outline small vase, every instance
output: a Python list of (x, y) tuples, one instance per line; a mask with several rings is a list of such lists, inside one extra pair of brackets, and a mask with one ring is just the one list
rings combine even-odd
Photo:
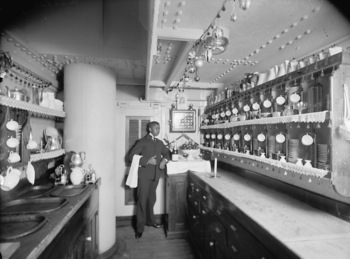
[(304, 167), (309, 168), (313, 168), (311, 162), (311, 160), (305, 160), (305, 162)]
[(285, 156), (281, 156), (280, 161), (281, 162), (287, 163), (286, 162)]
[(297, 158), (297, 160), (296, 165), (303, 166), (302, 159), (301, 158)]

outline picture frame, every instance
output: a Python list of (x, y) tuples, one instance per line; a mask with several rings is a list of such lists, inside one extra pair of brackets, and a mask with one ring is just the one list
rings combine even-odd
[(170, 128), (170, 132), (196, 132), (196, 110), (171, 110), (170, 113), (170, 121), (171, 119)]

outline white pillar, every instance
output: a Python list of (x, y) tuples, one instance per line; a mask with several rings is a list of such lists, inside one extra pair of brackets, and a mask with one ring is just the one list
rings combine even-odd
[(99, 231), (98, 235), (99, 243), (99, 254), (104, 253), (114, 245), (116, 236), (115, 208), (115, 179), (116, 167), (115, 163), (116, 151), (115, 137), (116, 129), (116, 77), (113, 72), (105, 68), (99, 66), (84, 64), (69, 64), (64, 69), (64, 95), (66, 116), (64, 126), (64, 147), (67, 152), (74, 151), (78, 152), (82, 151), (86, 152), (86, 159), (84, 167), (91, 163), (96, 172), (97, 176), (101, 178), (101, 184), (99, 190)]

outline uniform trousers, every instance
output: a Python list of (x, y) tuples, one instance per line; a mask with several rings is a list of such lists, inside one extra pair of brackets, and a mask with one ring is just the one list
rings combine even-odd
[(146, 224), (150, 226), (156, 224), (153, 208), (155, 204), (156, 200), (156, 191), (159, 180), (155, 180), (138, 178), (137, 196), (136, 217), (136, 228), (137, 232), (143, 232)]

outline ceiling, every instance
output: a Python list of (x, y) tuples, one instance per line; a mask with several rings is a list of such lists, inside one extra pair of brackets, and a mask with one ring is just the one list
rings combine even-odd
[[(223, 86), (229, 86), (243, 77), (246, 72), (264, 72), (287, 59), (299, 59), (323, 47), (350, 36), (350, 22), (340, 10), (346, 10), (344, 1), (336, 4), (323, 0), (250, 0), (251, 4), (247, 10), (240, 9), (240, 0), (120, 0), (10, 0), (0, 4), (0, 20), (4, 37), (10, 47), (10, 51), (20, 52), (33, 62), (42, 66), (54, 77), (58, 76), (65, 64), (82, 62), (102, 65), (113, 69), (117, 76), (117, 84), (125, 86), (131, 85), (145, 87), (146, 99), (149, 88), (156, 87), (168, 90), (186, 74), (191, 77), (185, 86), (195, 89), (217, 88)], [(206, 62), (198, 71), (199, 82), (195, 82), (194, 74), (184, 73), (188, 58), (188, 53), (212, 22), (224, 29), (224, 35), (228, 37), (229, 43), (227, 50), (223, 54), (213, 56), (210, 62)], [(232, 21), (233, 14), (237, 17), (237, 21)]]

